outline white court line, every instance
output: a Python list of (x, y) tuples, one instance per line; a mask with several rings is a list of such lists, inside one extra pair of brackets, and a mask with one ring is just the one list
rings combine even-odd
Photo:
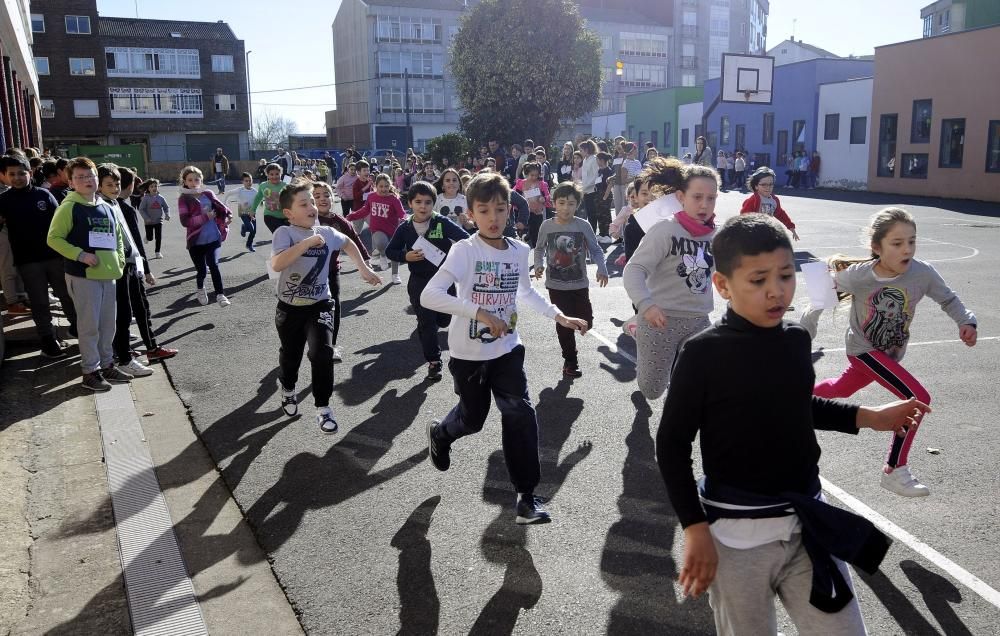
[[(930, 345), (945, 344), (961, 343), (961, 339), (946, 339), (944, 340), (938, 340), (919, 342), (913, 342), (908, 344), (907, 347), (924, 346)], [(842, 352), (846, 351), (846, 348), (843, 347), (839, 348), (823, 348), (817, 351), (821, 351), (824, 353)], [(1000, 340), (1000, 336), (989, 336), (987, 337), (978, 337), (977, 342)]]
[[(995, 607), (1000, 608), (1000, 593), (974, 575), (915, 537), (836, 485), (821, 476), (822, 488), (860, 515), (866, 518), (888, 534), (931, 562)], [(615, 353), (635, 365), (636, 359), (620, 349), (603, 335), (592, 329), (587, 332), (606, 345)], [(911, 346), (922, 344), (934, 344), (948, 342), (962, 342), (959, 340), (952, 341), (937, 341), (921, 343), (911, 343)], [(1000, 337), (987, 337), (978, 340), (996, 340)], [(823, 351), (836, 351), (829, 348)]]

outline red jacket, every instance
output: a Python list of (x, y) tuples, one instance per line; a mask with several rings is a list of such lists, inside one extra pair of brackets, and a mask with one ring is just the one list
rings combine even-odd
[[(740, 213), (742, 214), (755, 213), (760, 212), (761, 198), (756, 192), (744, 200)], [(778, 220), (790, 230), (795, 230), (795, 225), (781, 206), (778, 196), (772, 195), (776, 208), (773, 215)]]
[(362, 181), (359, 177), (355, 180), (352, 186), (353, 199), (352, 200), (352, 211), (357, 211), (361, 209), (365, 202), (364, 197), (364, 193), (369, 192), (374, 192), (374, 181), (371, 177), (366, 181)]
[(216, 213), (214, 221), (218, 227), (222, 242), (227, 239), (229, 227), (227, 221), (232, 218), (232, 213), (210, 190), (206, 189), (197, 195), (182, 193), (178, 201), (178, 210), (180, 223), (187, 229), (186, 237), (187, 247), (191, 248), (202, 227), (210, 220), (208, 216), (202, 213), (201, 205), (197, 198), (201, 195), (208, 196)]

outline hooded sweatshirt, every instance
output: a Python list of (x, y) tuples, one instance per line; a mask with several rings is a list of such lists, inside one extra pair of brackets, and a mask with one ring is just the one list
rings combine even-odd
[[(65, 271), (69, 275), (95, 280), (116, 280), (122, 277), (126, 256), (123, 228), (117, 221), (115, 213), (105, 201), (99, 199), (95, 202), (89, 201), (76, 192), (70, 192), (56, 211), (47, 234), (47, 245), (65, 258)], [(83, 251), (95, 254), (99, 263), (92, 268), (78, 260)]]

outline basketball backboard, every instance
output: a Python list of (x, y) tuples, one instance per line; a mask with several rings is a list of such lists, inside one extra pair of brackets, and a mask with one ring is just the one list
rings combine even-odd
[(722, 57), (721, 90), (721, 101), (732, 103), (772, 104), (772, 87), (774, 67), (774, 58), (770, 56), (759, 56), (724, 53)]

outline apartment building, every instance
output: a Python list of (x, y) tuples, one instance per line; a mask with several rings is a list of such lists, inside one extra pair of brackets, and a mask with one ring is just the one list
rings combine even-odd
[(39, 122), (38, 81), (31, 54), (33, 16), (25, 0), (7, 0), (0, 11), (0, 153), (12, 147), (36, 147), (40, 145), (41, 137)]
[(923, 37), (929, 37), (1000, 24), (1000, 3), (996, 0), (939, 0), (922, 8), (920, 14), (923, 25)]

